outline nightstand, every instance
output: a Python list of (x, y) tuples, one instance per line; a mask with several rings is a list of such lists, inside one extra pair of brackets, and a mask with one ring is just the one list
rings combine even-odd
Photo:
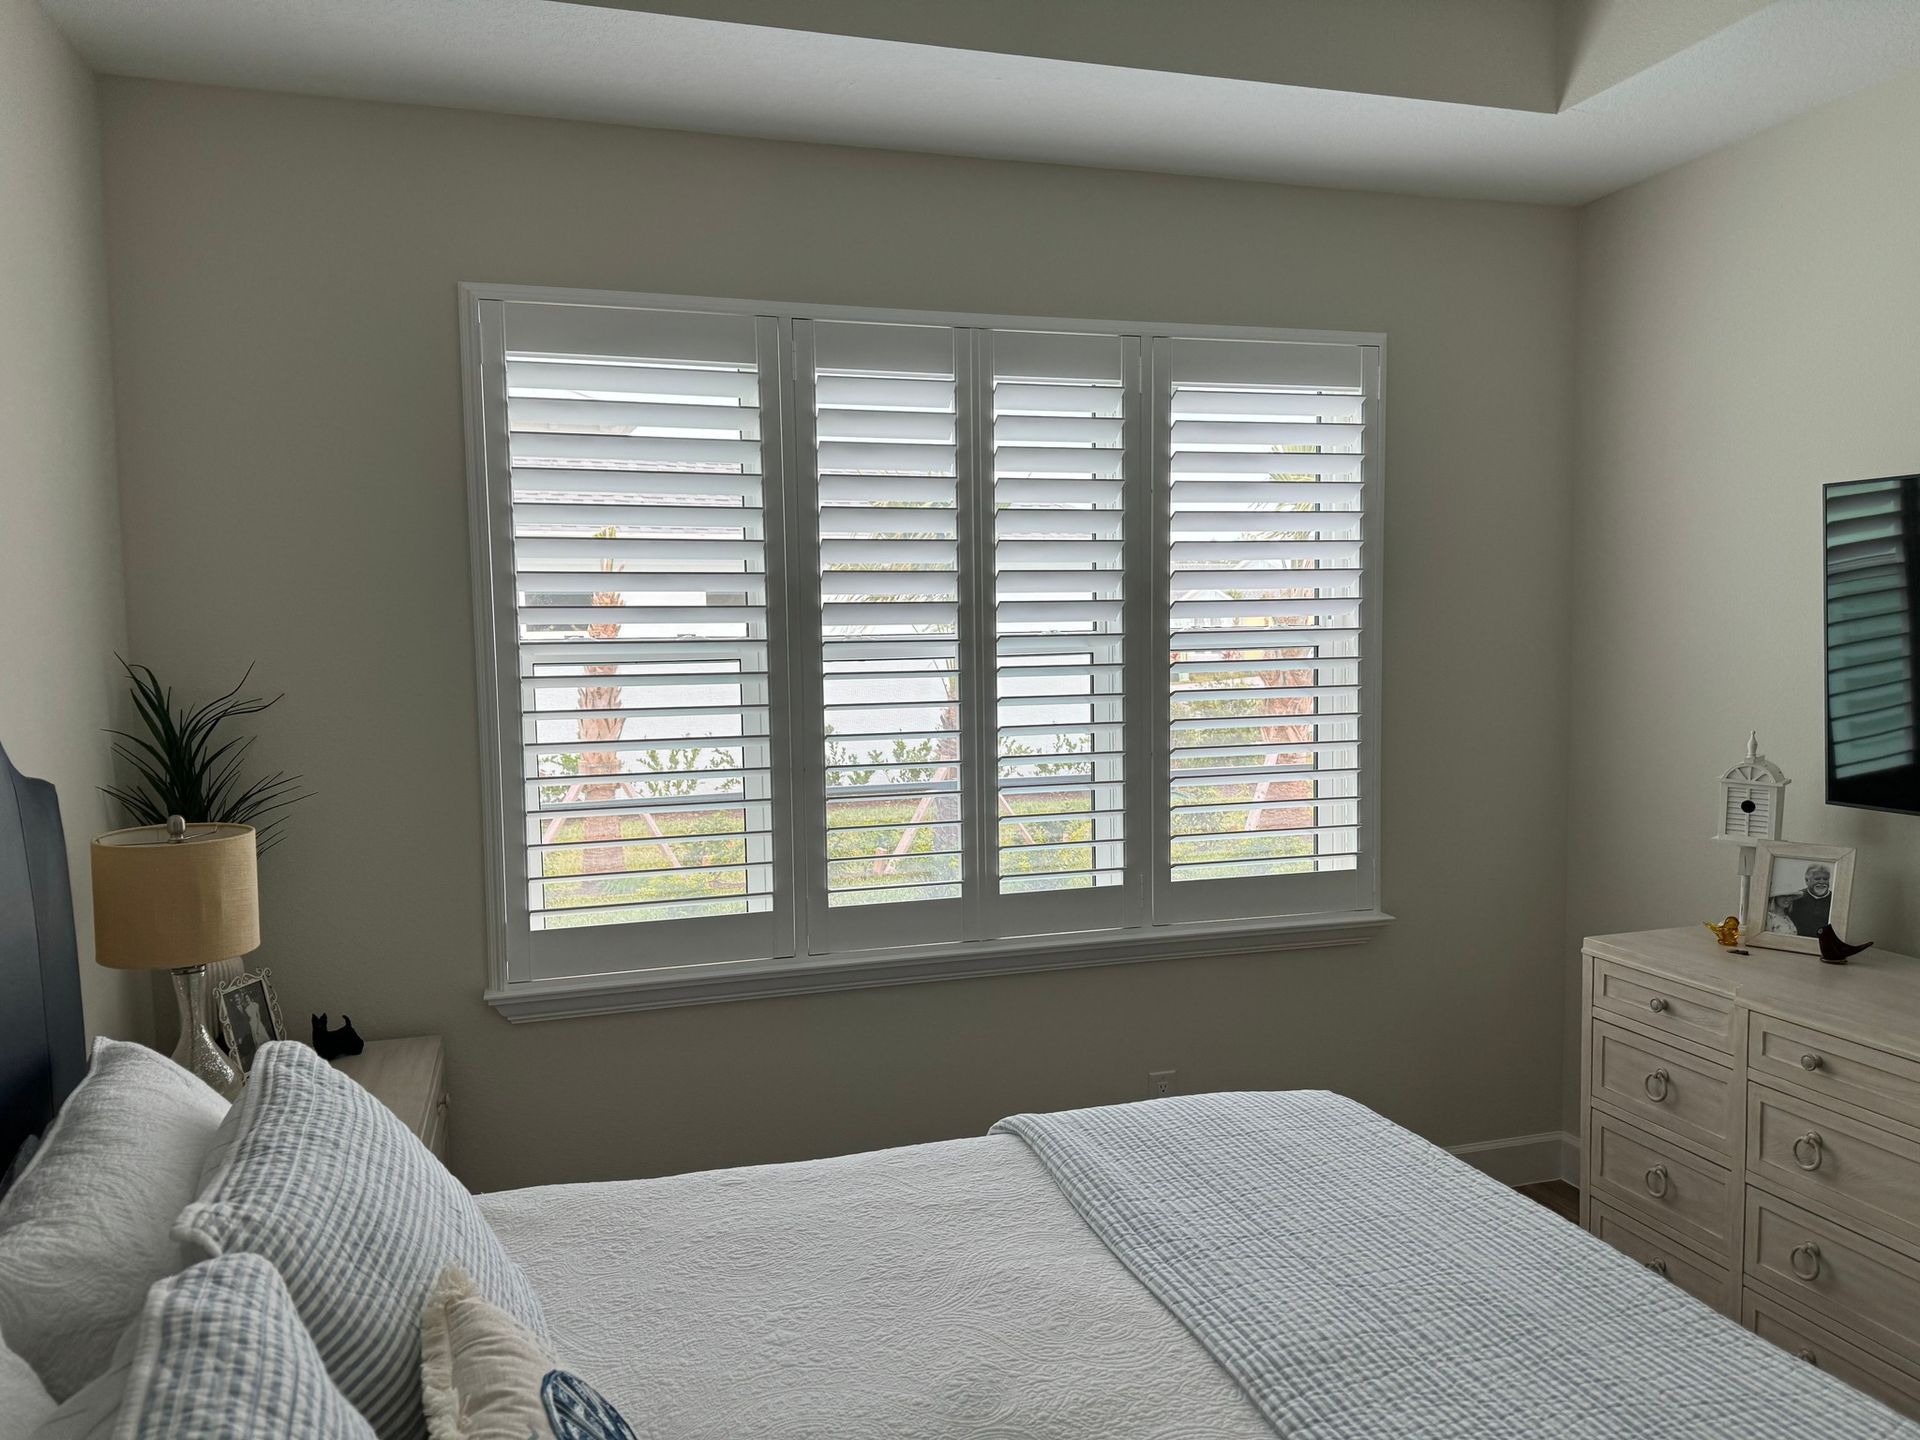
[(449, 1096), (446, 1088), (443, 1043), (438, 1035), (367, 1041), (362, 1054), (340, 1057), (331, 1062), (336, 1069), (351, 1077), (383, 1103), (444, 1163), (447, 1145)]

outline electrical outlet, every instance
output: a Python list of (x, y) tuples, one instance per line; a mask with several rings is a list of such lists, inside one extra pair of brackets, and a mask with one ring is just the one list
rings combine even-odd
[(1160, 1098), (1172, 1095), (1175, 1070), (1164, 1070), (1149, 1072), (1149, 1098)]

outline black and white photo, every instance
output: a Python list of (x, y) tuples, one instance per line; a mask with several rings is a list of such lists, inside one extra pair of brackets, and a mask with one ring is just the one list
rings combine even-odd
[(275, 993), (271, 986), (269, 969), (242, 974), (221, 989), (219, 995), (219, 1014), (223, 1039), (242, 1073), (250, 1072), (257, 1049), (270, 1042), (287, 1038)]
[(1830, 922), (1833, 896), (1831, 863), (1776, 857), (1768, 881), (1768, 898), (1764, 925), (1769, 932), (1815, 937)]

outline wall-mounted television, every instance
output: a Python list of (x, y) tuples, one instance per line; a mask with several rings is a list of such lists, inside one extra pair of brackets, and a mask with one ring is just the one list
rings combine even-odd
[(1920, 813), (1920, 745), (1916, 745), (1915, 637), (1920, 625), (1920, 475), (1831, 483), (1824, 491), (1824, 534), (1826, 657), (1827, 802), (1831, 804)]

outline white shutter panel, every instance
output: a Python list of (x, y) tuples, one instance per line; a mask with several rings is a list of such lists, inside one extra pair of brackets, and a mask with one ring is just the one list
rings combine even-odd
[(1367, 473), (1365, 455), (1376, 354), (1365, 346), (1175, 338), (1155, 345), (1159, 462), (1163, 466), (1168, 680), (1165, 766), (1168, 824), (1157, 867), (1156, 920), (1160, 923), (1353, 908), (1372, 902), (1361, 859), (1375, 844), (1365, 828), (1369, 755), (1363, 755), (1362, 712)]
[[(996, 331), (985, 334), (983, 372), (991, 381), (993, 674), (997, 729), (994, 834), (1000, 904), (992, 928), (1000, 934), (1119, 925), (1126, 870), (1125, 680), (1128, 507), (1135, 484), (1127, 427), (1129, 404), (1137, 404), (1138, 340), (1114, 335)], [(1004, 903), (1017, 896), (1052, 897), (1045, 901)]]
[[(773, 370), (773, 324), (745, 315), (514, 303), (505, 306), (503, 361), (526, 888), (526, 927), (537, 935), (639, 923), (685, 929), (698, 943), (677, 962), (773, 955), (786, 948), (773, 921), (776, 891), (776, 650), (769, 624), (768, 455), (779, 452), (761, 412), (763, 370)], [(537, 976), (639, 966), (632, 937), (615, 950), (602, 943), (533, 946)], [(674, 954), (650, 928), (648, 952)]]
[(1913, 541), (1908, 510), (1909, 481), (1890, 479), (1830, 486), (1826, 493), (1825, 516), (1828, 725), (1833, 777), (1841, 780), (1910, 766), (1916, 757), (1913, 681), (1913, 606), (1909, 591)]
[(811, 457), (816, 486), (820, 727), (824, 852), (818, 856), (808, 942), (817, 951), (958, 939), (967, 832), (961, 647), (960, 366), (956, 358), (959, 332), (940, 326), (796, 321), (797, 368), (810, 391)]

